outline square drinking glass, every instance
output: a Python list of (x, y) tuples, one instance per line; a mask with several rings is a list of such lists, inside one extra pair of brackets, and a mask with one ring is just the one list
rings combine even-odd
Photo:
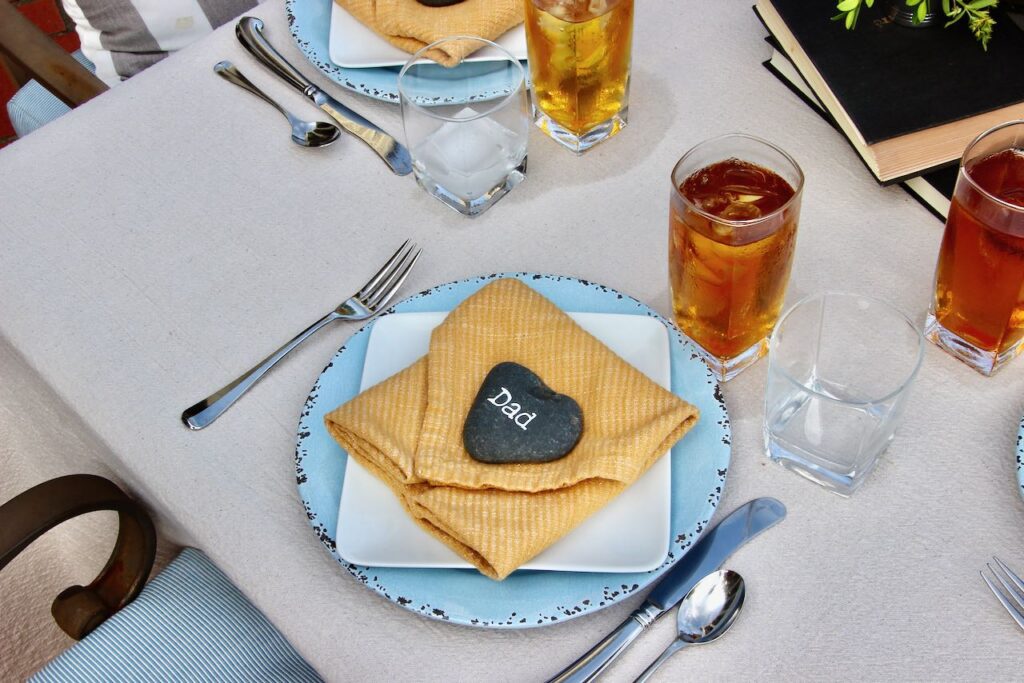
[[(523, 67), (510, 53), (491, 41), (471, 36), (452, 36), (426, 46), (411, 57), (399, 73), (398, 84), (406, 141), (411, 154), (416, 180), (428, 193), (462, 214), (473, 217), (484, 212), (526, 178), (527, 143), (530, 126), (529, 107)], [(448, 68), (426, 59), (426, 53), (455, 42), (477, 44), (480, 51), (487, 50), (485, 60), (460, 63), (457, 69)]]
[(922, 361), (924, 344), (922, 333), (903, 313), (879, 299), (848, 293), (831, 292), (809, 296), (792, 307), (780, 318), (771, 337), (763, 435), (767, 457), (840, 495), (850, 495), (862, 484), (892, 440), (903, 415), (909, 390)]
[(634, 0), (525, 0), (525, 26), (533, 95), (534, 119), (539, 128), (559, 143), (579, 154), (618, 133), (627, 124)]
[(983, 133), (968, 146), (962, 159), (935, 272), (934, 292), (926, 324), (926, 338), (984, 375), (989, 375), (1024, 350), (1024, 298), (1020, 295), (1024, 288), (1024, 121), (1011, 121)]

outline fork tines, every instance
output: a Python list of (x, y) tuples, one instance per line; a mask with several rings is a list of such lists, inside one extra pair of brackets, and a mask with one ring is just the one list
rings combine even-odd
[(406, 240), (401, 246), (375, 275), (358, 291), (355, 297), (372, 311), (380, 310), (386, 304), (398, 290), (421, 254), (421, 249), (410, 240)]
[(995, 596), (1019, 626), (1024, 630), (1024, 581), (1012, 571), (997, 557), (993, 556), (996, 568), (986, 562), (986, 566), (991, 574), (1001, 586), (1002, 591), (984, 571), (979, 573)]

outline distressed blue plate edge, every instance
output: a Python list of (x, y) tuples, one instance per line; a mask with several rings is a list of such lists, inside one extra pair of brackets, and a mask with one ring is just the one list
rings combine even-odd
[(1018, 434), (1016, 444), (1016, 465), (1018, 492), (1024, 499), (1024, 416), (1022, 416), (1018, 429)]

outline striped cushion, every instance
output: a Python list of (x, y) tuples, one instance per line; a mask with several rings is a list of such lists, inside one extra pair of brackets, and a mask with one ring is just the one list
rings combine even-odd
[(84, 54), (96, 64), (98, 77), (111, 86), (157, 62), (171, 52), (182, 48), (256, 5), (258, 0), (63, 0), (65, 10), (75, 23)]
[[(67, 113), (71, 109), (37, 81), (31, 80), (21, 87), (7, 103), (8, 115), (16, 134), (20, 138)], [(79, 51), (75, 51), (71, 57), (95, 74), (95, 66)]]
[(319, 676), (295, 651), (288, 642), (219, 570), (198, 550), (186, 549), (147, 585), (138, 598), (98, 627), (93, 633), (60, 655), (29, 680), (33, 682), (74, 682), (182, 681), (253, 682), (320, 681)]
[(35, 80), (31, 80), (24, 85), (7, 104), (8, 115), (17, 136), (21, 138), (71, 110), (68, 106)]

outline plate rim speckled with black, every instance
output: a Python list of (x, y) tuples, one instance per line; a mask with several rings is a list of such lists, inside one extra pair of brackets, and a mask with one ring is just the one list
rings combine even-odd
[(1017, 440), (1016, 441), (1016, 467), (1018, 492), (1024, 499), (1024, 416), (1022, 416), (1019, 423)]
[[(603, 285), (569, 276), (516, 272), (478, 276), (441, 284), (413, 295), (392, 306), (383, 315), (400, 312), (449, 310), (481, 287), (497, 278), (516, 277), (550, 299), (564, 310), (645, 315), (658, 319), (668, 330), (672, 361), (672, 392), (686, 390), (685, 398), (702, 410), (698, 424), (672, 449), (673, 469), (672, 535), (668, 555), (662, 566), (648, 572), (622, 574), (604, 573), (517, 571), (502, 582), (494, 582), (472, 569), (421, 569), (366, 567), (348, 563), (338, 555), (334, 540), (346, 454), (329, 436), (322, 424), (322, 414), (355, 396), (361, 381), (363, 362), (373, 320), (351, 336), (319, 375), (305, 403), (298, 425), (295, 459), (297, 485), (308, 520), (323, 546), (350, 574), (373, 591), (404, 608), (427, 617), (470, 626), (503, 629), (530, 628), (561, 622), (611, 606), (649, 585), (679, 560), (708, 526), (724, 489), (731, 453), (731, 434), (728, 414), (718, 382), (679, 330), (646, 304)], [(687, 483), (692, 496), (678, 496)]]

